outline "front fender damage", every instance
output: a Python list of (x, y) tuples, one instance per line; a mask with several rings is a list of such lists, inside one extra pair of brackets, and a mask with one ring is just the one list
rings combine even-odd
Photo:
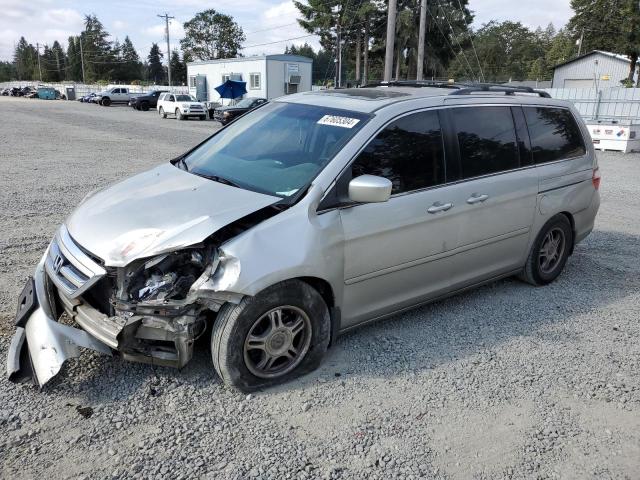
[(43, 292), (45, 292), (43, 267), (41, 262), (36, 269), (35, 278), (35, 294), (38, 306), (29, 317), (23, 327), (17, 327), (9, 348), (7, 362), (7, 375), (10, 380), (25, 379), (31, 377), (41, 388), (58, 373), (66, 360), (80, 356), (80, 347), (87, 348), (111, 356), (111, 350), (108, 346), (81, 330), (59, 323), (49, 316), (47, 312), (51, 312), (52, 308)]

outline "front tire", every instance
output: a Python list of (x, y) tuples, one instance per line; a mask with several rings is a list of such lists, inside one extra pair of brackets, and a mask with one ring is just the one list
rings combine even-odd
[(246, 392), (281, 383), (313, 370), (318, 367), (327, 349), (330, 338), (330, 321), (328, 308), (320, 294), (307, 283), (297, 280), (288, 280), (268, 288), (254, 297), (246, 297), (238, 304), (226, 304), (220, 309), (213, 325), (211, 340), (211, 351), (214, 368), (224, 383)]
[(564, 268), (573, 244), (573, 233), (571, 225), (567, 217), (560, 213), (549, 220), (540, 231), (533, 244), (522, 273), (518, 278), (533, 285), (540, 286), (553, 282), (560, 274)]
[(178, 108), (175, 111), (175, 115), (178, 120), (184, 120), (184, 117)]
[(107, 107), (111, 105), (111, 100), (108, 98), (104, 98), (101, 103), (103, 107), (104, 106)]
[(199, 117), (199, 120), (203, 121), (206, 120), (206, 115), (203, 115)]
[(140, 107), (141, 110), (144, 111), (148, 111), (149, 109), (149, 103), (147, 102), (143, 102)]
[(163, 107), (160, 107), (158, 111), (160, 116), (161, 116), (161, 117), (166, 119), (167, 118), (167, 114), (164, 111)]

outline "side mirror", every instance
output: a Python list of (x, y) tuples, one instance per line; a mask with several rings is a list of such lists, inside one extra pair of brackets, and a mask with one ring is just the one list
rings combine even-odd
[(375, 203), (388, 201), (390, 197), (392, 189), (392, 183), (389, 179), (382, 177), (370, 175), (363, 175), (350, 180), (348, 188), (348, 195), (350, 200), (359, 203)]

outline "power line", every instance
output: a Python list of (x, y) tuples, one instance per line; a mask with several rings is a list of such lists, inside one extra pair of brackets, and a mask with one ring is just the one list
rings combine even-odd
[(451, 23), (450, 23), (448, 18), (444, 9), (440, 4), (439, 6), (440, 8), (446, 21), (449, 26), (453, 38), (456, 42), (457, 43), (459, 48), (460, 48), (460, 52), (468, 65), (472, 73), (472, 77), (476, 77), (475, 73), (465, 53), (463, 49), (461, 44), (457, 38), (454, 30)]
[(460, 9), (462, 15), (462, 19), (465, 23), (465, 29), (468, 34), (477, 63), (480, 70), (481, 77), (483, 82), (485, 81), (484, 73), (481, 65), (473, 39), (473, 38), (466, 22), (466, 17), (463, 9), (461, 4), (461, 0), (457, 0), (458, 5)]
[[(456, 53), (452, 45), (443, 31), (435, 16), (433, 14), (430, 9), (427, 9), (427, 13), (430, 15), (448, 47), (449, 47), (455, 58), (457, 58), (459, 54)], [(463, 63), (462, 65), (465, 70), (468, 75), (469, 73), (468, 68)], [(473, 71), (471, 71), (470, 79), (474, 77)]]

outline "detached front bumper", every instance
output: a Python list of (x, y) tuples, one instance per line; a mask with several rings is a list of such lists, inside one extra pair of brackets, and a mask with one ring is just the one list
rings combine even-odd
[(41, 387), (57, 374), (66, 360), (80, 356), (79, 347), (87, 348), (108, 355), (112, 353), (110, 347), (81, 330), (58, 323), (55, 319), (47, 290), (43, 258), (36, 268), (34, 278), (29, 280), (21, 295), (16, 321), (17, 328), (10, 345), (7, 361), (7, 375), (10, 380), (18, 380), (33, 377), (34, 381)]

